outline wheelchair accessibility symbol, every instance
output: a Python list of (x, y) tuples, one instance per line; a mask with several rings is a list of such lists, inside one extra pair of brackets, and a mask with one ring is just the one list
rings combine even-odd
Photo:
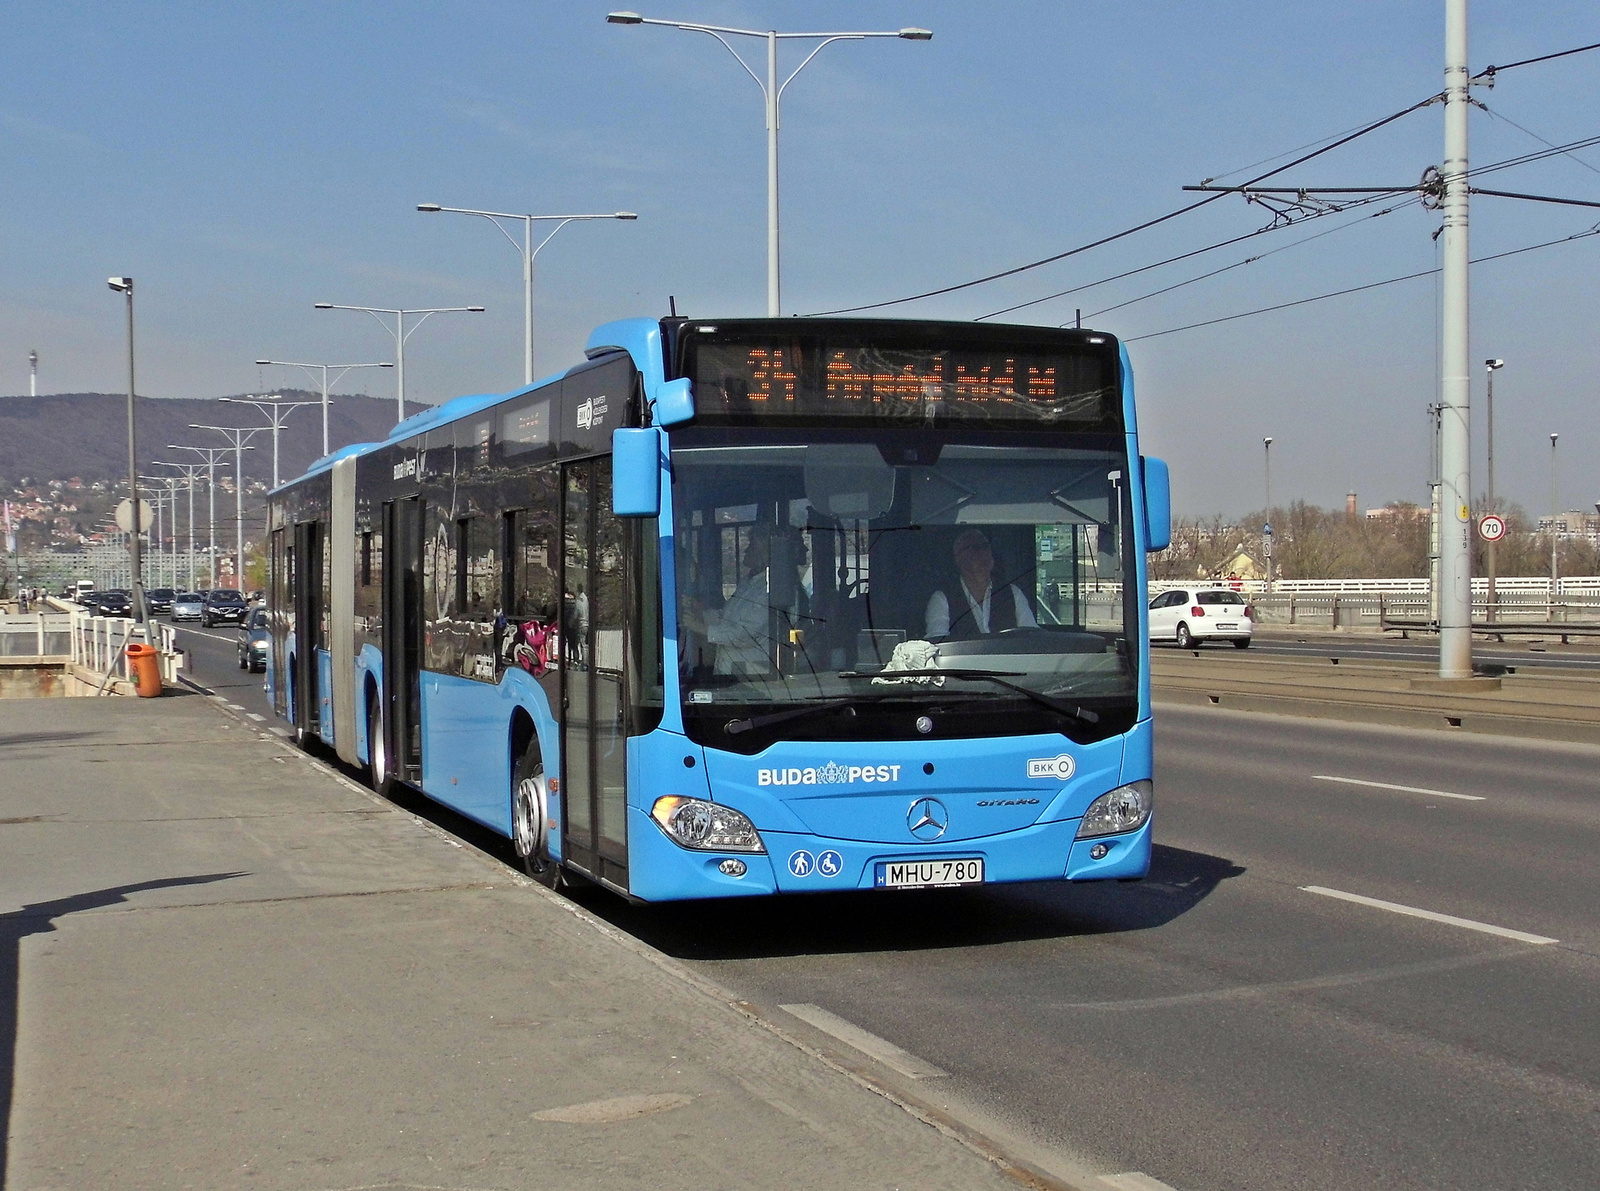
[(788, 862), (788, 868), (792, 875), (798, 878), (809, 876), (815, 867), (815, 863), (812, 854), (804, 850), (799, 850), (792, 854)]
[(817, 858), (817, 871), (821, 876), (830, 878), (837, 876), (842, 872), (843, 864), (841, 855), (837, 851), (829, 850), (819, 854)]

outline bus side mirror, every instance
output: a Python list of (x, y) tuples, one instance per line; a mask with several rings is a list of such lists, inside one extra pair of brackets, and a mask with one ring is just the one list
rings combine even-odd
[(658, 394), (654, 404), (653, 420), (656, 425), (666, 427), (689, 421), (695, 416), (695, 406), (691, 383), (687, 377), (665, 382), (658, 387)]
[(656, 517), (660, 510), (660, 480), (661, 432), (653, 428), (620, 428), (613, 431), (612, 510), (617, 517)]
[(1144, 485), (1144, 503), (1146, 530), (1146, 546), (1148, 551), (1158, 551), (1169, 547), (1171, 536), (1170, 478), (1167, 463), (1159, 458), (1141, 457)]

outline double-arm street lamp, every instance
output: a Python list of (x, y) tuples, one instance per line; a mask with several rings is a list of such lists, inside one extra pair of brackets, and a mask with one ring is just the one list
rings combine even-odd
[(225, 403), (246, 404), (257, 408), (268, 420), (268, 425), (259, 429), (271, 429), (273, 458), (272, 469), (274, 490), (280, 485), (279, 456), (280, 431), (294, 410), (301, 407), (314, 406), (318, 402), (286, 402), (275, 396), (261, 400), (225, 397), (219, 399)]
[[(176, 463), (160, 460), (154, 460), (152, 466), (173, 468), (183, 475), (188, 496), (188, 575), (186, 591), (194, 591), (196, 585), (194, 567), (195, 537), (194, 494), (199, 474), (207, 468), (203, 464)], [(199, 448), (188, 448), (192, 450), (203, 450)]]
[[(216, 549), (215, 470), (217, 462), (232, 448), (201, 447), (189, 445), (168, 444), (167, 450), (183, 450), (195, 453), (203, 459), (207, 476), (208, 496), (208, 530), (209, 586), (215, 587), (217, 582)], [(167, 464), (176, 467), (188, 465)], [(245, 446), (246, 450), (255, 448)], [(193, 465), (198, 469), (201, 465)]]
[[(720, 41), (761, 88), (765, 103), (768, 154), (767, 253), (768, 266), (767, 311), (769, 318), (780, 315), (778, 135), (780, 122), (780, 102), (783, 91), (824, 47), (836, 41), (890, 38), (918, 41), (932, 40), (931, 30), (909, 27), (894, 31), (850, 32), (785, 32), (752, 30), (689, 22), (646, 18), (635, 12), (621, 11), (608, 14), (606, 22), (621, 25), (653, 25), (705, 33)], [(786, 79), (778, 82), (777, 49), (779, 40), (809, 40), (819, 42)], [(766, 77), (765, 81), (748, 65), (727, 40), (731, 36), (758, 38), (766, 42)]]
[[(533, 264), (538, 252), (569, 222), (596, 220), (636, 220), (638, 216), (630, 211), (600, 214), (554, 215), (517, 214), (448, 207), (433, 203), (418, 204), (417, 211), (425, 213), (458, 213), (487, 218), (503, 233), (522, 257), (525, 306), (524, 322), (525, 344), (524, 361), (525, 367), (524, 384), (532, 384), (534, 378), (533, 301)], [(531, 241), (534, 221), (553, 221), (557, 224), (535, 247)], [(514, 236), (500, 223), (501, 219), (522, 221), (524, 226), (523, 242), (519, 247)]]
[(242, 455), (250, 438), (266, 427), (253, 428), (225, 427), (210, 425), (190, 424), (189, 428), (215, 431), (224, 436), (235, 455), (236, 539), (236, 565), (235, 576), (236, 586), (240, 591), (244, 591), (244, 548), (242, 522)]
[(330, 451), (329, 422), (329, 369), (340, 370), (331, 383), (336, 384), (350, 370), (358, 368), (391, 368), (395, 366), (391, 362), (371, 363), (333, 364), (308, 363), (258, 359), (255, 364), (297, 367), (309, 372), (314, 369), (320, 370), (321, 379), (322, 433), (322, 455), (326, 456)]
[[(458, 312), (482, 313), (485, 308), (481, 306), (405, 309), (379, 308), (318, 302), (314, 304), (316, 309), (349, 310), (368, 313), (393, 336), (396, 349), (397, 393), (398, 422), (405, 420), (405, 367), (404, 346), (410, 335), (434, 314)], [(405, 326), (406, 315), (422, 315), (408, 331)], [(395, 315), (395, 322), (393, 327), (380, 315)]]

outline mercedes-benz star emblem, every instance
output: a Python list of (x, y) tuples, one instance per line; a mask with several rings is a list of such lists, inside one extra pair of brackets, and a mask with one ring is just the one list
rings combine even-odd
[(918, 717), (915, 723), (916, 730), (921, 734), (925, 735), (932, 732), (934, 725), (932, 718), (925, 715)]
[(930, 841), (940, 838), (947, 829), (949, 818), (948, 811), (942, 803), (933, 798), (922, 798), (912, 804), (907, 816), (908, 828), (914, 837), (922, 841)]

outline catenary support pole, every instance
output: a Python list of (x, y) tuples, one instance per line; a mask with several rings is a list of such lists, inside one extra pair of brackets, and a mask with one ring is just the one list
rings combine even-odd
[(1439, 678), (1464, 679), (1472, 676), (1471, 585), (1469, 291), (1468, 188), (1468, 134), (1469, 90), (1467, 0), (1445, 0), (1445, 132), (1443, 188), (1441, 352), (1440, 505)]

